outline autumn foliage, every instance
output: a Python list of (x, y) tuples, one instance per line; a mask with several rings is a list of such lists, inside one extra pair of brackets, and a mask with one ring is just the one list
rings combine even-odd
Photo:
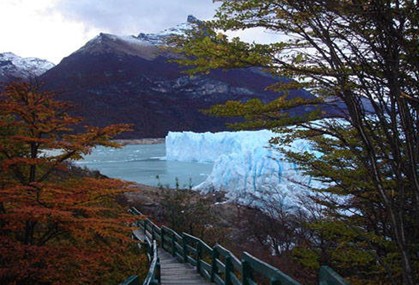
[(103, 128), (87, 127), (84, 133), (74, 133), (72, 127), (82, 121), (68, 114), (68, 105), (54, 99), (54, 94), (43, 90), (36, 84), (19, 82), (8, 85), (1, 94), (0, 111), (0, 284), (115, 284), (138, 269), (139, 260), (133, 261), (132, 246), (129, 238), (130, 232), (128, 227), (130, 218), (120, 206), (115, 203), (115, 196), (126, 190), (126, 185), (122, 181), (102, 178), (96, 178), (91, 175), (74, 175), (70, 161), (80, 159), (81, 155), (89, 153), (95, 145), (118, 146), (108, 140), (130, 127), (126, 125), (114, 125)]

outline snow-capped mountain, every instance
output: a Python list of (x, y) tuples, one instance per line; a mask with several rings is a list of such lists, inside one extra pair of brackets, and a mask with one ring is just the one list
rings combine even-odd
[(31, 57), (25, 58), (18, 56), (10, 52), (0, 53), (0, 81), (8, 81), (20, 78), (23, 79), (27, 79), (32, 77), (36, 77), (41, 75), (54, 66), (54, 64), (46, 60)]
[(199, 25), (200, 21), (192, 15), (188, 15), (187, 22), (179, 24), (172, 28), (166, 29), (158, 33), (153, 34), (149, 33), (139, 33), (137, 37), (133, 35), (127, 36), (123, 36), (104, 33), (101, 33), (91, 40), (87, 42), (84, 46), (75, 52), (74, 54), (100, 54), (113, 53), (137, 56), (149, 60), (155, 59), (157, 57), (161, 54), (160, 46), (161, 47), (167, 44), (167, 40), (174, 36), (186, 34), (185, 32), (192, 29), (194, 25)]
[[(272, 77), (256, 68), (247, 68), (226, 70), (216, 70), (204, 75), (189, 76), (183, 72), (185, 68), (171, 61), (176, 55), (161, 48), (165, 44), (168, 37), (183, 33), (194, 25), (199, 25), (199, 20), (189, 15), (187, 22), (155, 34), (141, 33), (137, 36), (123, 36), (100, 33), (81, 48), (62, 60), (59, 64), (45, 73), (41, 78), (49, 89), (59, 91), (59, 98), (74, 104), (75, 115), (84, 117), (87, 124), (101, 126), (116, 123), (132, 123), (134, 131), (124, 135), (125, 138), (165, 137), (168, 131), (193, 131), (198, 132), (227, 130), (226, 122), (231, 122), (231, 118), (216, 118), (205, 115), (200, 111), (216, 104), (221, 104), (229, 100), (246, 101), (253, 98), (258, 98), (264, 102), (271, 101), (284, 94), (274, 92), (266, 89), (267, 86), (290, 79)], [(288, 92), (289, 98), (300, 97), (310, 99), (315, 97), (305, 90), (292, 90)], [(292, 115), (300, 115), (308, 111), (313, 110), (314, 106), (303, 106), (292, 111)]]
[(187, 22), (179, 24), (174, 27), (166, 29), (156, 34), (150, 34), (140, 33), (137, 37), (133, 37), (137, 39), (157, 46), (166, 44), (168, 39), (173, 36), (182, 35), (184, 35), (186, 31), (193, 29), (194, 26), (198, 25), (202, 22), (201, 21), (192, 15), (187, 16)]

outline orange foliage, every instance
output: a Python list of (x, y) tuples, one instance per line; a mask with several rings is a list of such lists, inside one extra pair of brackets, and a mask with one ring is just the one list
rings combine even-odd
[[(34, 84), (20, 82), (10, 84), (0, 96), (0, 284), (109, 284), (111, 276), (104, 273), (113, 272), (118, 265), (123, 263), (131, 244), (129, 237), (131, 231), (127, 226), (132, 218), (115, 202), (115, 196), (126, 190), (126, 183), (118, 180), (83, 177), (74, 177), (69, 170), (71, 166), (67, 161), (79, 159), (97, 145), (118, 146), (108, 140), (121, 132), (129, 129), (128, 125), (114, 125), (103, 128), (88, 127), (85, 132), (77, 134), (72, 132), (72, 126), (80, 122), (80, 118), (74, 118), (67, 113), (68, 105), (54, 99), (54, 94), (43, 90)], [(130, 272), (124, 272), (124, 276), (128, 276)]]

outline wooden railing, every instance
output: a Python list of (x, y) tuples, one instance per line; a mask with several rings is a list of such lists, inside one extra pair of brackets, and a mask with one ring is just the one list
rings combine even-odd
[(140, 285), (139, 277), (135, 275), (128, 277), (126, 280), (119, 284), (120, 285)]
[(149, 247), (150, 249), (148, 253), (149, 259), (150, 260), (151, 260), (150, 264), (149, 271), (143, 283), (143, 285), (155, 285), (160, 284), (160, 264), (158, 256), (158, 251), (157, 244), (156, 240), (153, 240), (153, 244)]
[[(149, 218), (144, 220), (139, 220), (137, 224), (145, 234), (146, 244), (154, 249), (148, 253), (149, 260), (151, 260), (149, 274), (142, 285), (155, 284), (160, 284), (160, 271), (158, 255), (157, 244), (163, 249), (170, 253), (177, 258), (179, 262), (188, 263), (195, 266), (197, 272), (204, 278), (219, 285), (256, 285), (259, 280), (263, 280), (264, 284), (277, 285), (299, 285), (300, 283), (296, 281), (278, 269), (260, 260), (244, 251), (241, 261), (228, 250), (218, 244), (213, 247), (211, 247), (197, 237), (185, 233), (179, 234), (173, 230), (164, 226), (160, 227), (156, 226)], [(346, 281), (330, 268), (326, 266), (322, 266), (319, 275), (319, 285), (347, 285)], [(137, 209), (132, 208), (130, 213), (142, 215)], [(125, 285), (133, 285), (138, 283), (121, 283)]]
[(319, 285), (348, 285), (348, 283), (337, 273), (331, 268), (327, 266), (321, 266), (319, 273)]
[[(158, 255), (158, 246), (157, 241), (155, 237), (154, 231), (159, 228), (150, 221), (151, 225), (141, 219), (134, 224), (143, 230), (144, 234), (144, 241), (140, 240), (142, 239), (136, 235), (136, 231), (133, 232), (133, 239), (140, 241), (142, 246), (144, 245), (146, 248), (147, 257), (149, 262), (149, 270), (146, 277), (143, 282), (143, 285), (157, 285), (161, 283), (160, 274), (160, 263)], [(118, 285), (140, 285), (138, 276), (133, 275), (135, 276), (131, 276)], [(133, 207), (128, 211), (134, 215), (143, 215), (137, 209)]]

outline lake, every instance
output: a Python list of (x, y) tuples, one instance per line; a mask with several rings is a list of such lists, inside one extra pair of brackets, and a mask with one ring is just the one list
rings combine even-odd
[(212, 169), (212, 163), (183, 162), (173, 161), (166, 161), (165, 144), (152, 144), (146, 145), (136, 144), (134, 145), (127, 145), (119, 149), (100, 147), (95, 148), (93, 152), (82, 160), (75, 163), (76, 165), (94, 170), (98, 170), (104, 175), (111, 177), (153, 186), (163, 185), (164, 186), (175, 187), (177, 178), (180, 187), (188, 189), (190, 185), (195, 186), (203, 182), (210, 173)]

